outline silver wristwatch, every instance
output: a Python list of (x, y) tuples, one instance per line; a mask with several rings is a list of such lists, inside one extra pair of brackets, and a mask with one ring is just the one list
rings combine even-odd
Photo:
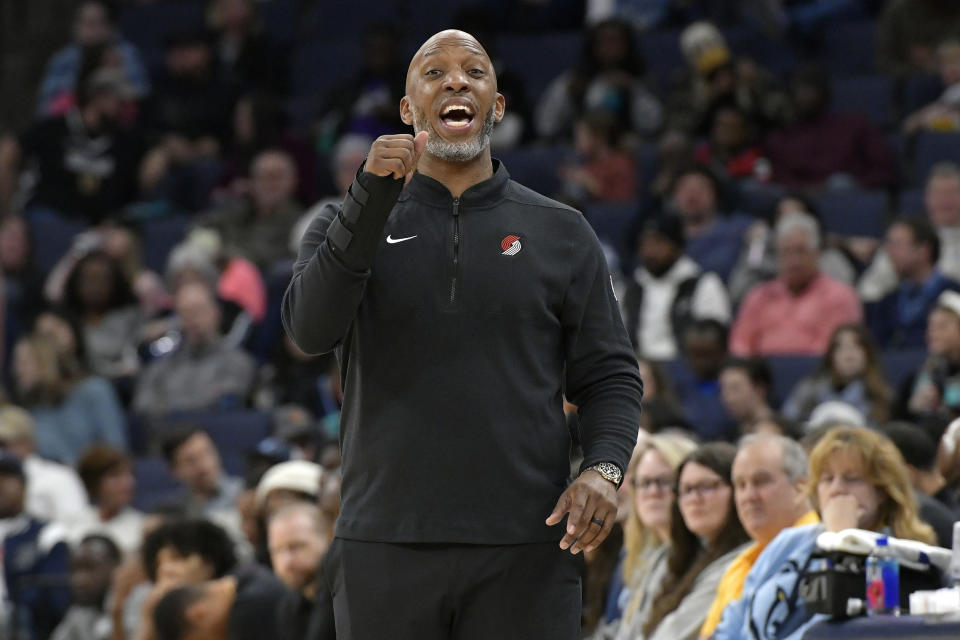
[(605, 479), (615, 484), (618, 489), (623, 481), (623, 474), (621, 470), (616, 464), (609, 462), (601, 462), (585, 468), (583, 471), (592, 470), (596, 471)]

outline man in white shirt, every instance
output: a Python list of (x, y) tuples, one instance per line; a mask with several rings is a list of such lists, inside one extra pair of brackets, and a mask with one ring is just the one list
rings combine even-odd
[(76, 472), (70, 467), (42, 458), (35, 453), (35, 439), (34, 422), (29, 412), (15, 406), (0, 407), (0, 446), (12, 455), (21, 460), (26, 480), (25, 512), (42, 520), (72, 525), (85, 513), (88, 503), (87, 494)]
[(638, 254), (641, 264), (636, 270), (623, 295), (622, 311), (629, 336), (642, 357), (654, 360), (667, 360), (677, 358), (679, 351), (678, 337), (692, 320), (714, 319), (727, 326), (731, 318), (731, 310), (728, 294), (719, 276), (712, 272), (704, 272), (691, 258), (684, 254), (685, 241), (682, 222), (677, 216), (663, 215), (646, 221), (638, 237)]

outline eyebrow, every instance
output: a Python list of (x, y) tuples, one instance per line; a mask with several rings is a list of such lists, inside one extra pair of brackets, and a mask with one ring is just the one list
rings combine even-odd
[(485, 55), (482, 51), (471, 45), (452, 45), (449, 44), (445, 45), (437, 45), (423, 52), (421, 57), (424, 58), (440, 53), (440, 49), (454, 46), (462, 46), (470, 52), (471, 54), (485, 57)]

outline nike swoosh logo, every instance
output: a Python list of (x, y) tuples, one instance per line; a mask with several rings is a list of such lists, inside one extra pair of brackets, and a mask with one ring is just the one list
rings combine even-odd
[(394, 244), (406, 241), (418, 237), (415, 235), (403, 238), (393, 238), (389, 234), (386, 239), (388, 244)]

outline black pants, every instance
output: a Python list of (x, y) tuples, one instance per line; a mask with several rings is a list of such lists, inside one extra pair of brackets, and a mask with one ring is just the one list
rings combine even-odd
[(501, 546), (372, 543), (336, 538), (326, 556), (324, 570), (333, 598), (337, 640), (507, 640), (577, 640), (580, 636), (581, 594), (580, 573), (583, 555), (572, 556), (554, 543)]

